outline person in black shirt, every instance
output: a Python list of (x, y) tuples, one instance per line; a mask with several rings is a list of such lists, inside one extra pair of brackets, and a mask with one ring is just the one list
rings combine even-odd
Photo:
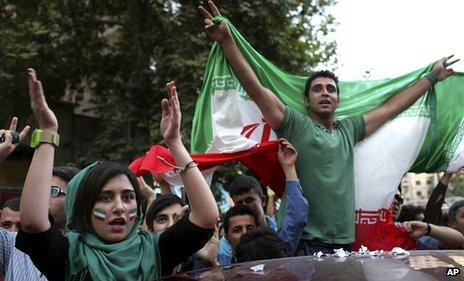
[(142, 220), (140, 188), (134, 174), (125, 165), (109, 162), (97, 162), (82, 170), (68, 185), (65, 208), (69, 231), (65, 235), (51, 227), (48, 219), (49, 185), (52, 173), (54, 150), (57, 145), (58, 121), (46, 103), (41, 84), (32, 68), (28, 70), (31, 106), (41, 130), (34, 133), (38, 142), (26, 179), (21, 199), (21, 211), (22, 229), (19, 233), (16, 242), (16, 247), (29, 255), (36, 266), (50, 280), (152, 280), (172, 271), (172, 267), (178, 264), (201, 248), (212, 235), (218, 215), (217, 207), (212, 194), (206, 182), (182, 143), (179, 132), (181, 113), (175, 85), (173, 81), (167, 84), (169, 98), (162, 101), (163, 113), (161, 123), (161, 131), (175, 161), (173, 165), (180, 173), (190, 200), (191, 212), (169, 229), (161, 234), (155, 235), (138, 229)]

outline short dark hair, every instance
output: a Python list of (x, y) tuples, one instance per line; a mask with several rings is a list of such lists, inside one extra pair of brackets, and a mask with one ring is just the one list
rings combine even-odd
[(225, 214), (223, 220), (224, 233), (227, 236), (229, 228), (229, 222), (231, 218), (236, 216), (243, 215), (248, 215), (254, 218), (254, 220), (257, 227), (258, 225), (258, 217), (249, 206), (242, 204), (238, 204), (228, 210)]
[(53, 167), (52, 174), (52, 175), (57, 177), (61, 179), (67, 183), (80, 171), (76, 167), (70, 166), (59, 166), (57, 167)]
[(230, 189), (229, 193), (231, 197), (234, 196), (242, 194), (249, 191), (249, 190), (253, 190), (255, 193), (261, 197), (263, 196), (263, 190), (260, 184), (256, 178), (251, 176), (243, 175), (235, 178), (232, 182), (230, 186)]
[[(70, 229), (82, 234), (89, 232), (92, 228), (90, 220), (94, 205), (104, 185), (110, 181), (110, 180), (119, 175), (125, 175), (133, 186), (136, 197), (137, 207), (140, 206), (142, 198), (138, 182), (132, 171), (125, 165), (113, 162), (102, 162), (91, 169), (84, 177), (78, 188), (74, 203), (72, 216), (70, 225)], [(139, 207), (137, 211), (137, 216), (141, 215)]]
[(238, 262), (247, 262), (251, 261), (273, 259), (286, 257), (285, 250), (281, 239), (276, 232), (272, 230), (267, 227), (258, 227), (248, 231), (240, 237), (240, 239), (235, 250), (235, 257)]
[(1, 206), (0, 211), (7, 207), (9, 208), (13, 211), (18, 212), (20, 211), (20, 197), (14, 197), (4, 202)]
[(395, 221), (399, 222), (412, 221), (417, 220), (417, 216), (422, 213), (424, 213), (425, 209), (424, 207), (419, 205), (408, 204), (402, 206), (400, 214), (397, 220)]
[(311, 73), (306, 82), (305, 87), (304, 93), (304, 97), (306, 97), (308, 96), (312, 81), (320, 77), (330, 78), (331, 79), (335, 82), (336, 86), (337, 94), (339, 97), (339, 91), (338, 78), (333, 72), (326, 70), (319, 70), (321, 71), (316, 71), (312, 73)]
[(153, 231), (153, 221), (160, 212), (165, 208), (172, 205), (177, 204), (181, 205), (182, 207), (186, 205), (185, 204), (184, 202), (181, 198), (174, 194), (164, 194), (166, 195), (161, 195), (156, 198), (150, 206), (148, 210), (147, 211), (146, 218), (145, 218), (147, 226), (150, 231)]
[(464, 207), (464, 200), (460, 200), (455, 202), (449, 207), (448, 214), (448, 220), (452, 220), (450, 219), (456, 220), (457, 213), (460, 208), (463, 207)]

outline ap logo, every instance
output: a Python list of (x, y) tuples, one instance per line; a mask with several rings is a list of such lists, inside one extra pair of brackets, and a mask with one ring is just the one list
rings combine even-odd
[(446, 276), (458, 276), (456, 275), (460, 274), (460, 269), (458, 268), (447, 268), (446, 272)]

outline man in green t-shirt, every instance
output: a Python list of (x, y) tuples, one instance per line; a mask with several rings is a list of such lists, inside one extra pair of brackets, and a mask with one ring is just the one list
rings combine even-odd
[(411, 105), (437, 82), (443, 80), (454, 72), (446, 67), (454, 62), (447, 64), (445, 58), (436, 63), (431, 71), (412, 85), (389, 99), (380, 107), (362, 116), (351, 117), (338, 121), (334, 120), (336, 109), (340, 102), (339, 97), (338, 78), (330, 71), (318, 71), (308, 78), (304, 95), (305, 103), (308, 108), (308, 115), (303, 115), (284, 105), (273, 92), (263, 86), (253, 70), (241, 53), (224, 22), (213, 22), (211, 17), (220, 15), (219, 11), (212, 1), (208, 1), (212, 14), (200, 6), (199, 11), (204, 17), (206, 32), (220, 44), (239, 81), (247, 93), (257, 105), (267, 122), (278, 135), (289, 140), (300, 153), (296, 165), (297, 173), (306, 196), (311, 199), (307, 222), (301, 244), (306, 254), (311, 254), (319, 251), (330, 253), (337, 248), (350, 249), (350, 245), (354, 240), (354, 189), (353, 146), (359, 141), (369, 136), (390, 119), (406, 109)]

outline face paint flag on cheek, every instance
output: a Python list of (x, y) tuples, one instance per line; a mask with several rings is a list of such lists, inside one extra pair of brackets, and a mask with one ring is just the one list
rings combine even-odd
[(128, 214), (129, 216), (129, 220), (133, 221), (133, 219), (134, 221), (137, 215), (137, 208), (132, 208), (134, 209), (129, 210)]
[(93, 215), (94, 213), (94, 216), (97, 220), (104, 221), (107, 213), (106, 212), (105, 210), (97, 208), (94, 208)]

